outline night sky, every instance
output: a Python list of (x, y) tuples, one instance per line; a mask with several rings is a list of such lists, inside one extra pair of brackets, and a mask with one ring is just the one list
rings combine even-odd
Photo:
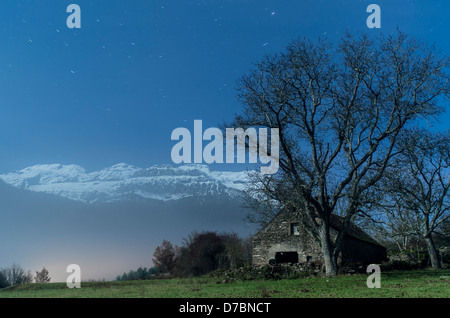
[[(332, 40), (338, 39), (347, 30), (354, 32), (391, 33), (397, 29), (436, 44), (446, 54), (450, 53), (448, 35), (450, 28), (450, 4), (446, 1), (378, 1), (382, 11), (382, 29), (368, 29), (366, 7), (374, 1), (283, 1), (249, 0), (193, 1), (186, 0), (76, 1), (46, 0), (45, 5), (40, 1), (2, 1), (0, 15), (0, 174), (42, 163), (77, 164), (91, 171), (123, 162), (143, 167), (171, 163), (170, 151), (175, 142), (170, 140), (171, 131), (178, 127), (192, 128), (194, 119), (202, 119), (204, 127), (215, 127), (224, 121), (230, 121), (241, 108), (236, 98), (236, 81), (266, 54), (281, 52), (288, 42), (299, 36), (315, 38), (324, 34)], [(68, 29), (66, 8), (73, 2), (81, 7), (81, 29)]]
[[(3, 0), (0, 5), (0, 174), (39, 164), (75, 164), (83, 167), (89, 172), (124, 162), (141, 167), (163, 164), (172, 164), (170, 154), (175, 141), (171, 141), (171, 132), (178, 127), (186, 127), (192, 131), (195, 118), (203, 120), (203, 128), (214, 127), (231, 120), (243, 108), (237, 100), (236, 81), (266, 55), (283, 51), (288, 42), (300, 36), (315, 39), (324, 35), (334, 42), (346, 32), (366, 32), (374, 35), (394, 33), (397, 29), (436, 45), (445, 56), (450, 54), (450, 1), (374, 0), (369, 1), (347, 0), (216, 0), (208, 1), (174, 0), (132, 0), (128, 1), (96, 0), (31, 0), (27, 1)], [(373, 2), (381, 6), (381, 29), (368, 29), (366, 7)], [(68, 29), (66, 7), (73, 2), (81, 7), (81, 29)], [(32, 231), (16, 234), (22, 236), (17, 245), (46, 230), (35, 227)], [(0, 269), (16, 259), (15, 249), (11, 249), (7, 263), (0, 262)], [(441, 118), (439, 128), (448, 129), (449, 114)], [(106, 262), (114, 262), (116, 258), (104, 256)], [(126, 219), (116, 215), (118, 225)], [(83, 243), (92, 244), (88, 236)], [(125, 252), (130, 249), (123, 243)]]

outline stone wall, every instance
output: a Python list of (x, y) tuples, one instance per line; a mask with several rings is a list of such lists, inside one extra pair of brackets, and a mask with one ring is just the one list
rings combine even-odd
[(281, 211), (274, 219), (274, 220), (254, 236), (253, 243), (253, 265), (258, 266), (267, 265), (270, 259), (275, 259), (276, 252), (297, 252), (300, 263), (308, 261), (320, 261), (322, 258), (322, 254), (320, 248), (316, 242), (310, 238), (303, 228), (300, 227), (299, 235), (291, 235), (291, 224), (300, 222), (285, 211)]
[[(301, 226), (298, 235), (292, 235), (292, 224), (301, 222), (295, 218), (295, 214), (284, 209), (264, 228), (255, 235), (253, 239), (253, 257), (252, 261), (254, 266), (263, 266), (268, 264), (271, 259), (276, 259), (276, 252), (298, 252), (298, 263), (321, 263), (323, 258), (320, 246)], [(343, 250), (338, 260), (339, 264), (357, 263), (361, 264), (380, 263), (386, 259), (386, 249), (378, 245), (360, 240), (346, 235)], [(337, 237), (338, 231), (332, 228), (330, 232), (332, 241)]]

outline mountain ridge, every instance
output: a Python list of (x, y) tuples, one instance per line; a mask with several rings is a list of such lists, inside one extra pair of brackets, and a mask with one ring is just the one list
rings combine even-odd
[(0, 179), (6, 183), (20, 189), (53, 194), (85, 203), (103, 203), (142, 199), (168, 201), (177, 200), (188, 197), (217, 196), (235, 197), (240, 195), (248, 180), (245, 172), (217, 171), (211, 171), (208, 166), (199, 164), (177, 166), (163, 165), (155, 165), (148, 168), (142, 168), (124, 163), (120, 163), (97, 171), (87, 172), (83, 167), (73, 164), (65, 165), (57, 164), (40, 164), (28, 167), (21, 170), (0, 175)]

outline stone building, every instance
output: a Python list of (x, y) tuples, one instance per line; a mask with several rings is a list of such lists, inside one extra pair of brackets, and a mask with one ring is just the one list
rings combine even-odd
[[(269, 261), (279, 263), (312, 263), (320, 266), (322, 263), (322, 253), (319, 245), (302, 227), (294, 212), (284, 209), (275, 216), (270, 223), (260, 230), (253, 238), (253, 266), (260, 266), (269, 264)], [(342, 251), (339, 258), (339, 265), (366, 264), (379, 264), (387, 259), (385, 248), (379, 244), (365, 232), (352, 223), (347, 229)], [(332, 214), (331, 221), (331, 237), (336, 238), (342, 222), (342, 218)]]

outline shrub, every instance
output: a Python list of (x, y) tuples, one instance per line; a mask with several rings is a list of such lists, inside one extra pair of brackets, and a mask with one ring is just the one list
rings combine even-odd
[(390, 270), (410, 270), (423, 268), (423, 266), (421, 262), (414, 262), (402, 260), (391, 260), (381, 265), (380, 266), (381, 270), (389, 271)]
[(175, 273), (179, 276), (185, 277), (190, 276), (198, 276), (210, 273), (219, 269), (222, 270), (234, 269), (240, 267), (251, 259), (251, 249), (250, 240), (242, 239), (238, 237), (235, 233), (218, 234), (215, 232), (193, 233), (186, 239), (184, 245), (177, 249), (177, 254), (175, 264)]
[(317, 273), (310, 271), (304, 270), (304, 268), (297, 266), (293, 266), (275, 265), (277, 266), (268, 265), (260, 267), (254, 267), (250, 264), (246, 264), (238, 268), (226, 270), (218, 270), (211, 273), (211, 276), (217, 277), (221, 277), (225, 276), (229, 279), (246, 281), (253, 280), (271, 280), (290, 279), (294, 279), (303, 278)]

